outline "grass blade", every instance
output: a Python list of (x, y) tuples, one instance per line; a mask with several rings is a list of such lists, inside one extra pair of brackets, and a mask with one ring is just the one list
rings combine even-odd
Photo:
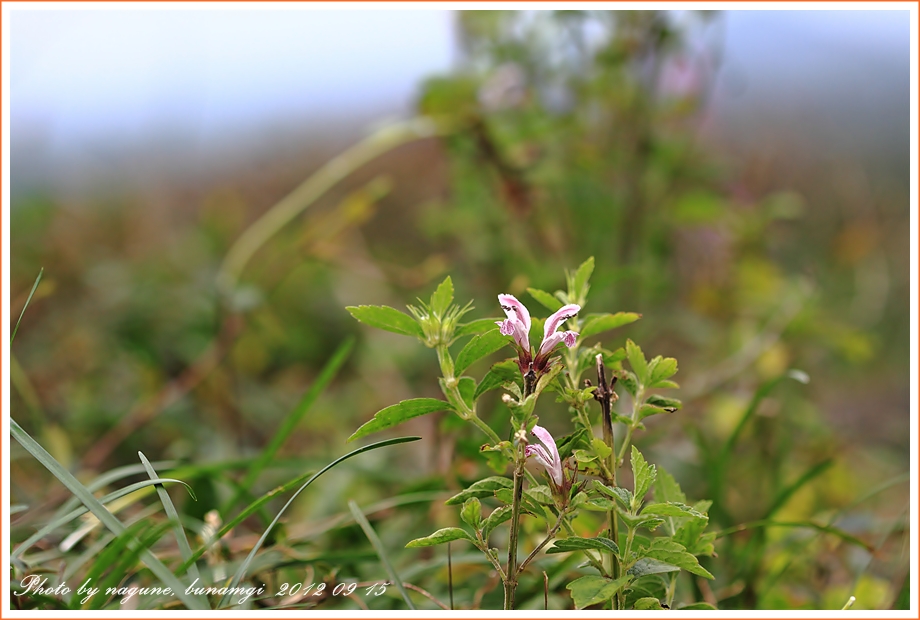
[(373, 547), (391, 580), (396, 586), (407, 605), (409, 609), (414, 610), (416, 609), (409, 596), (398, 574), (386, 555), (383, 545), (376, 533), (357, 504), (353, 500), (349, 500), (348, 504), (351, 512), (355, 520), (362, 529)]
[[(162, 484), (155, 484), (156, 490), (168, 518), (172, 522), (181, 556), (184, 562), (191, 557), (191, 549), (185, 532), (178, 513), (168, 493)], [(157, 474), (155, 470), (143, 453), (139, 451), (138, 455), (142, 462), (151, 480), (157, 479)], [(196, 564), (193, 561), (188, 568), (189, 577), (194, 581), (200, 578)]]
[[(22, 543), (11, 553), (11, 559), (20, 556), (32, 546), (50, 533), (89, 511), (86, 506), (81, 506), (53, 519)], [(180, 480), (169, 478), (156, 478), (149, 480), (135, 483), (113, 492), (99, 499), (100, 504), (105, 504), (144, 488), (156, 485), (161, 485), (167, 482), (173, 482), (185, 485), (188, 489), (193, 498), (193, 493), (186, 483)]]
[[(259, 475), (265, 467), (274, 457), (280, 448), (291, 434), (311, 407), (336, 375), (338, 371), (348, 358), (354, 345), (354, 337), (349, 337), (338, 348), (323, 368), (313, 384), (305, 394), (298, 404), (287, 416), (282, 422), (278, 430), (268, 445), (258, 458), (252, 462), (241, 485), (241, 489), (250, 489)], [(225, 514), (241, 499), (243, 492), (239, 490), (220, 513)]]
[(735, 526), (716, 532), (716, 538), (721, 538), (742, 531), (760, 528), (778, 527), (807, 528), (835, 536), (844, 541), (872, 552), (874, 548), (870, 544), (836, 527), (829, 525), (824, 525), (810, 521), (776, 521), (768, 519), (764, 519)]
[(12, 345), (25, 311), (29, 305), (34, 294), (41, 280), (43, 273), (43, 268), (41, 268), (39, 273), (28, 296), (12, 333), (10, 340), (10, 345)]
[[(244, 576), (253, 559), (275, 525), (286, 510), (301, 492), (327, 471), (342, 462), (361, 453), (383, 447), (409, 442), (418, 441), (421, 437), (412, 436), (395, 438), (374, 443), (364, 446), (346, 454), (331, 462), (307, 480), (291, 497), (274, 518), (236, 572), (229, 587), (231, 589), (236, 588)], [(221, 599), (217, 609), (222, 608), (229, 598), (229, 593)], [(220, 532), (229, 531), (225, 526)], [(200, 552), (205, 552), (203, 547)]]
[[(97, 498), (25, 431), (20, 427), (16, 421), (10, 418), (10, 434), (47, 469), (99, 519), (107, 528), (117, 535), (123, 533), (126, 528)], [(170, 587), (176, 595), (190, 610), (206, 610), (199, 601), (185, 594), (185, 585), (157, 558), (148, 549), (144, 549), (140, 556), (142, 560), (156, 577), (166, 586)]]
[(768, 519), (775, 515), (790, 498), (797, 491), (811, 480), (818, 476), (830, 467), (833, 463), (833, 459), (827, 459), (818, 463), (807, 470), (794, 482), (783, 490), (775, 499), (765, 516)]

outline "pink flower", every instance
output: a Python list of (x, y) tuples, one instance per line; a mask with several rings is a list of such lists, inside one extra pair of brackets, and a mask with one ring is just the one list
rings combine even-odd
[(538, 439), (540, 443), (528, 444), (525, 449), (525, 455), (528, 457), (532, 456), (536, 458), (539, 463), (544, 466), (556, 486), (562, 487), (564, 482), (563, 475), (562, 462), (553, 437), (545, 428), (538, 426), (534, 426), (531, 433)]
[(544, 337), (534, 358), (529, 341), (529, 333), (531, 326), (530, 314), (526, 307), (512, 295), (500, 294), (498, 299), (507, 316), (506, 320), (497, 322), (503, 335), (512, 336), (519, 355), (518, 363), (522, 373), (526, 375), (531, 369), (538, 374), (545, 369), (551, 353), (560, 342), (571, 348), (575, 345), (578, 333), (573, 331), (557, 332), (563, 322), (577, 315), (581, 306), (574, 304), (565, 305), (548, 318), (544, 325)]

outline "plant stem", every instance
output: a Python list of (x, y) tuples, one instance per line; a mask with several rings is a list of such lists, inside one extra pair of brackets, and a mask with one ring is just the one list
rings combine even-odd
[(446, 345), (440, 344), (436, 347), (442, 377), (442, 388), (449, 402), (457, 408), (457, 412), (460, 417), (470, 422), (488, 436), (493, 444), (501, 443), (501, 438), (477, 415), (475, 409), (468, 406), (463, 399), (459, 391), (457, 380), (454, 376), (454, 364)]
[(510, 523), (510, 537), (504, 594), (504, 610), (512, 610), (514, 606), (514, 597), (517, 584), (518, 565), (517, 560), (518, 538), (520, 511), (522, 501), (524, 460), (521, 450), (519, 446), (516, 450), (517, 461), (514, 473), (514, 485), (512, 503), (512, 515)]
[[(602, 423), (603, 441), (610, 448), (610, 453), (607, 458), (607, 468), (609, 472), (609, 482), (612, 487), (617, 487), (616, 473), (618, 466), (618, 461), (615, 454), (616, 450), (611, 413), (611, 401), (613, 397), (612, 386), (607, 384), (606, 373), (602, 354), (597, 354), (596, 359), (598, 386), (593, 394), (600, 404), (603, 415)], [(616, 505), (615, 507), (607, 512), (608, 526), (610, 538), (618, 545), (618, 522)], [(610, 568), (613, 579), (618, 579), (621, 574), (621, 564), (620, 559), (616, 553), (611, 551), (609, 557)], [(622, 590), (616, 594), (616, 609), (623, 610), (625, 601)]]

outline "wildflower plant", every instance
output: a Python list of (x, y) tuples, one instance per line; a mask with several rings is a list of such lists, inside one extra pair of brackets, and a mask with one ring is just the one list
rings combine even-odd
[[(675, 479), (662, 468), (649, 463), (631, 441), (650, 416), (672, 414), (681, 408), (681, 402), (658, 392), (679, 388), (671, 378), (678, 372), (676, 359), (659, 356), (649, 360), (631, 339), (621, 348), (607, 349), (594, 337), (638, 320), (640, 315), (629, 312), (584, 314), (595, 260), (591, 257), (576, 270), (566, 274), (567, 290), (553, 294), (530, 288), (527, 292), (552, 314), (544, 321), (534, 318), (524, 304), (511, 294), (497, 295), (506, 319), (487, 318), (461, 322), (473, 307), (453, 304), (453, 283), (448, 276), (426, 302), (408, 307), (410, 315), (386, 306), (360, 306), (347, 308), (357, 320), (375, 327), (413, 337), (436, 351), (441, 371), (439, 382), (445, 399), (415, 398), (384, 408), (352, 435), (350, 441), (434, 411), (449, 411), (477, 427), (489, 440), (480, 448), (500, 475), (480, 479), (446, 502), (460, 507), (460, 518), (467, 527), (448, 527), (407, 543), (408, 548), (431, 546), (465, 540), (483, 553), (502, 580), (505, 609), (513, 609), (520, 578), (535, 560), (548, 561), (547, 554), (581, 554), (583, 561), (567, 587), (577, 608), (600, 606), (611, 609), (660, 609), (674, 606), (679, 573), (686, 572), (696, 578), (713, 579), (698, 558), (713, 555), (715, 533), (707, 533), (709, 501), (689, 504)], [(542, 396), (551, 393), (569, 409), (571, 433), (557, 438), (537, 422), (559, 407), (537, 407)], [(502, 428), (494, 429), (479, 417), (476, 406), (487, 391), (503, 389), (502, 401), (510, 414)], [(473, 363), (510, 345), (517, 357), (496, 363), (479, 380), (466, 374)], [(521, 549), (522, 520), (534, 518), (545, 524), (545, 536), (529, 549)], [(586, 536), (583, 510), (604, 513), (604, 530)], [(507, 549), (504, 553), (491, 544), (498, 527), (508, 527)], [(632, 480), (624, 482), (620, 473), (628, 456)], [(712, 608), (707, 603), (692, 603), (681, 608)], [(497, 505), (484, 515), (483, 501)]]

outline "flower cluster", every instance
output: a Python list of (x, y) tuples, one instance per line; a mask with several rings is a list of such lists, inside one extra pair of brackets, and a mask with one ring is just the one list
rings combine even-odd
[(503, 335), (512, 336), (518, 355), (518, 365), (523, 375), (532, 372), (538, 375), (546, 369), (550, 355), (557, 345), (562, 342), (570, 348), (575, 345), (578, 333), (573, 331), (557, 332), (563, 322), (577, 315), (581, 308), (576, 304), (567, 304), (550, 316), (544, 324), (544, 336), (535, 356), (529, 341), (531, 322), (530, 314), (526, 307), (512, 295), (500, 294), (498, 300), (507, 317), (506, 320), (497, 322)]

